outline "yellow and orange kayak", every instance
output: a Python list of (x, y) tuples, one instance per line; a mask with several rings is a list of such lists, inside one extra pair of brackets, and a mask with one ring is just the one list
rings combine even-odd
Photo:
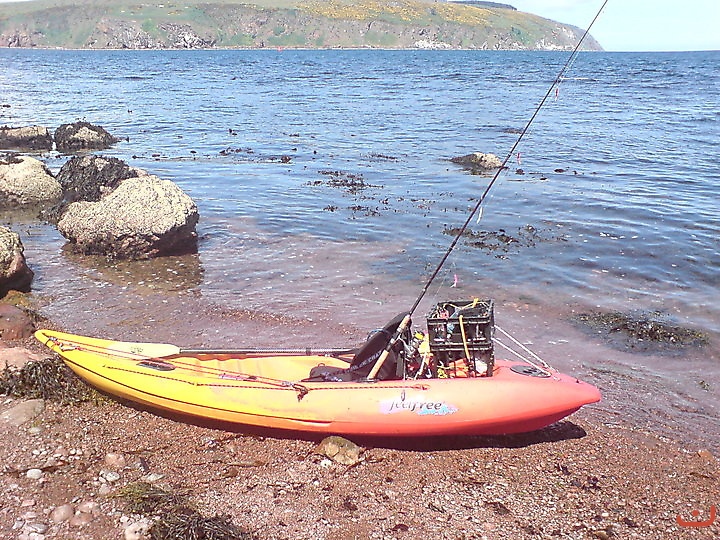
[(573, 413), (583, 406), (601, 400), (598, 389), (573, 377), (556, 372), (539, 370), (521, 362), (496, 360), (492, 377), (472, 377), (336, 382), (304, 382), (313, 367), (320, 365), (347, 367), (347, 362), (340, 357), (312, 354), (276, 354), (199, 351), (189, 352), (172, 345), (122, 342), (80, 336), (40, 329), (34, 336), (58, 354), (75, 373), (100, 390), (143, 405), (212, 420), (273, 429), (333, 434), (379, 436), (496, 435), (531, 431), (545, 427)]

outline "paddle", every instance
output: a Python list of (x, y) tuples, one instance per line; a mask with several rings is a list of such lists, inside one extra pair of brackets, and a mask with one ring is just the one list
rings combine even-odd
[(212, 355), (235, 355), (256, 356), (271, 355), (303, 355), (307, 356), (316, 355), (340, 355), (353, 353), (353, 349), (343, 348), (305, 348), (301, 349), (281, 348), (248, 348), (226, 349), (183, 349), (172, 344), (115, 342), (107, 349), (111, 351), (134, 355), (143, 358), (160, 358), (170, 356), (193, 355), (207, 354)]
[(185, 349), (169, 344), (95, 340), (58, 332), (39, 330), (34, 334), (39, 341), (53, 348), (58, 348), (60, 353), (65, 347), (69, 350), (76, 349), (90, 350), (95, 352), (117, 354), (141, 360), (173, 356), (206, 354), (211, 355), (243, 355), (247, 356), (278, 355), (303, 355), (307, 356), (316, 355), (333, 355), (337, 356), (355, 353), (356, 348), (245, 348), (223, 349)]

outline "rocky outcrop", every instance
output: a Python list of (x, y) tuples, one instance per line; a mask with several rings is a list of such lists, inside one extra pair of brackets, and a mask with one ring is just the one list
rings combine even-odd
[(71, 124), (63, 124), (57, 128), (54, 135), (56, 147), (58, 151), (67, 153), (79, 150), (100, 150), (108, 148), (119, 140), (113, 136), (100, 126), (96, 126), (87, 122), (76, 122)]
[(10, 290), (29, 291), (34, 274), (29, 268), (26, 263), (24, 255), (24, 248), (18, 234), (7, 228), (0, 226), (0, 298), (6, 295)]
[(502, 166), (502, 162), (495, 154), (475, 152), (467, 155), (451, 158), (451, 162), (458, 164), (474, 173), (485, 173), (497, 169)]
[(123, 180), (114, 191), (103, 196), (96, 202), (84, 201), (74, 202), (68, 206), (58, 223), (58, 229), (70, 242), (71, 246), (77, 251), (88, 254), (102, 254), (115, 258), (142, 259), (171, 254), (197, 252), (197, 236), (195, 228), (199, 218), (197, 205), (173, 182), (148, 175)]
[(48, 168), (41, 162), (31, 157), (7, 155), (0, 158), (0, 207), (12, 207), (36, 205), (49, 205), (59, 200), (62, 196), (62, 189), (59, 183), (51, 174)]
[(41, 150), (51, 150), (53, 145), (53, 140), (49, 131), (46, 127), (36, 126), (27, 126), (25, 127), (0, 127), (0, 150), (34, 151)]

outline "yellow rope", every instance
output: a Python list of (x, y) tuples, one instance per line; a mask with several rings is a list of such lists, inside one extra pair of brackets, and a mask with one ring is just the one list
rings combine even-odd
[(459, 315), (458, 318), (460, 326), (461, 333), (463, 341), (463, 344), (467, 360), (468, 367), (470, 367), (470, 363), (471, 359), (464, 327), (463, 319), (462, 315)]

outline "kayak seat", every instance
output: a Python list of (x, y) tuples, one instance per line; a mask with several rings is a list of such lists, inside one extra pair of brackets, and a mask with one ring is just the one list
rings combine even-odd
[[(394, 318), (382, 328), (371, 334), (365, 344), (356, 351), (348, 368), (339, 368), (322, 364), (312, 368), (308, 377), (302, 382), (345, 381), (355, 381), (367, 378), (373, 367), (408, 312), (404, 312)], [(398, 341), (388, 355), (376, 377), (380, 380), (387, 380), (397, 378), (397, 353), (403, 348), (403, 343)]]

